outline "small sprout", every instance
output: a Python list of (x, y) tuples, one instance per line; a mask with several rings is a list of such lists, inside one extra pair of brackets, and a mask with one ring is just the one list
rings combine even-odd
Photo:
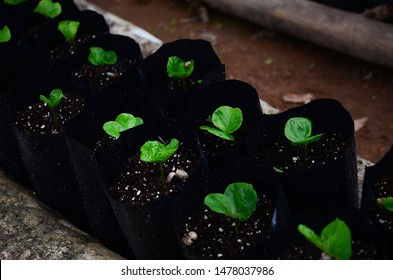
[(7, 25), (3, 25), (5, 26), (0, 30), (0, 43), (6, 43), (10, 41), (11, 37), (11, 32)]
[(59, 126), (59, 122), (56, 114), (54, 109), (59, 105), (62, 100), (63, 96), (63, 94), (61, 90), (59, 89), (56, 89), (52, 90), (49, 96), (49, 99), (43, 95), (40, 95), (40, 100), (47, 104), (49, 107), (52, 113), (52, 115), (55, 126)]
[(176, 56), (172, 56), (168, 58), (167, 67), (167, 72), (168, 76), (174, 79), (182, 79), (186, 78), (192, 74), (194, 67), (194, 62), (193, 60), (187, 61), (185, 61)]
[(218, 193), (212, 193), (207, 195), (204, 200), (204, 204), (208, 206), (212, 211), (223, 214), (234, 219), (235, 219), (236, 231), (237, 235), (239, 234), (237, 220), (243, 221), (247, 221), (251, 216), (255, 210), (257, 203), (257, 194), (252, 185), (247, 183), (241, 182), (237, 182), (229, 185), (225, 190), (224, 194)]
[(393, 212), (393, 197), (389, 197), (385, 198), (381, 198), (377, 199), (377, 201), (378, 205), (379, 205), (384, 208), (391, 212)]
[(17, 5), (24, 2), (29, 1), (27, 0), (4, 0), (4, 3), (11, 5)]
[(183, 243), (187, 246), (188, 246), (192, 245), (195, 240), (197, 240), (198, 236), (194, 231), (189, 231), (191, 232), (186, 233), (182, 238)]
[(309, 119), (301, 117), (295, 117), (289, 119), (286, 124), (284, 129), (284, 133), (287, 139), (290, 140), (293, 145), (304, 145), (305, 155), (305, 160), (307, 160), (307, 144), (318, 141), (322, 136), (323, 134), (312, 135), (312, 123)]
[(166, 186), (164, 174), (164, 162), (168, 160), (177, 150), (179, 146), (179, 141), (176, 139), (171, 139), (170, 143), (166, 145), (158, 141), (147, 141), (140, 149), (141, 152), (140, 157), (141, 160), (150, 163), (158, 163), (160, 167), (161, 182), (162, 184), (163, 190), (165, 190)]
[(139, 117), (135, 117), (131, 114), (125, 113), (121, 113), (116, 117), (115, 121), (110, 121), (106, 122), (103, 126), (104, 131), (109, 135), (117, 139), (120, 137), (120, 132), (123, 132), (127, 130), (143, 124), (143, 120)]
[(99, 47), (90, 47), (90, 53), (88, 58), (91, 63), (92, 64), (96, 66), (105, 65), (112, 65), (116, 63), (118, 59), (117, 55), (115, 51), (106, 51), (103, 49)]
[(298, 225), (298, 231), (317, 247), (322, 251), (332, 257), (338, 260), (347, 260), (351, 258), (352, 254), (352, 242), (351, 233), (349, 227), (340, 219), (336, 218), (336, 219), (327, 225), (322, 231), (320, 236), (316, 234), (313, 230), (302, 224)]
[(50, 108), (50, 109), (54, 110), (60, 103), (63, 97), (62, 91), (59, 89), (55, 89), (53, 90), (52, 90), (49, 96), (49, 99), (43, 95), (40, 95), (40, 100), (47, 104)]
[(52, 19), (56, 17), (62, 13), (62, 7), (60, 3), (58, 2), (52, 2), (52, 0), (41, 0), (38, 4), (34, 10), (34, 12), (45, 16), (46, 17)]
[(205, 126), (200, 126), (200, 129), (205, 130), (223, 139), (232, 141), (236, 138), (231, 134), (241, 127), (243, 121), (243, 117), (241, 109), (237, 108), (233, 108), (229, 106), (222, 106), (215, 110), (211, 118), (212, 121), (215, 127)]
[(58, 25), (58, 30), (62, 33), (64, 37), (66, 42), (73, 42), (75, 41), (75, 37), (80, 25), (80, 22), (76, 21), (68, 20), (62, 20), (64, 21), (60, 21)]

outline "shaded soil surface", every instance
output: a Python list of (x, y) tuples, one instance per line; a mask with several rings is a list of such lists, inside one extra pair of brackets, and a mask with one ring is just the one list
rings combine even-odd
[(312, 93), (317, 98), (333, 98), (339, 100), (355, 119), (367, 117), (368, 121), (356, 135), (356, 146), (358, 155), (375, 162), (385, 154), (393, 143), (393, 69), (365, 62), (287, 35), (269, 30), (215, 10), (208, 10), (209, 22), (194, 21), (191, 3), (185, 0), (129, 0), (117, 1), (92, 0), (90, 1), (143, 28), (166, 43), (180, 38), (203, 39), (211, 41), (215, 50), (227, 69), (227, 77), (241, 80), (249, 83), (256, 88), (261, 98), (280, 110), (284, 110), (298, 105), (283, 102), (282, 95), (290, 93)]

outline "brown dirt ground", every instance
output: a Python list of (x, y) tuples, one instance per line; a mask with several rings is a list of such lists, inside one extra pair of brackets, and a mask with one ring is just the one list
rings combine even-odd
[(298, 105), (286, 103), (282, 100), (282, 95), (289, 93), (313, 93), (316, 98), (333, 98), (339, 100), (350, 113), (354, 119), (365, 117), (369, 119), (365, 126), (356, 134), (356, 143), (358, 155), (375, 162), (379, 160), (389, 149), (393, 143), (393, 70), (359, 60), (281, 33), (271, 31), (215, 10), (209, 10), (210, 21), (206, 23), (190, 21), (193, 16), (189, 2), (185, 0), (119, 0), (115, 1), (91, 0), (90, 1), (143, 28), (165, 42), (169, 42), (181, 38), (198, 38), (207, 39), (211, 41), (216, 52), (226, 66), (227, 72), (227, 78), (233, 78), (248, 82), (256, 88), (261, 98), (280, 110), (284, 110)]

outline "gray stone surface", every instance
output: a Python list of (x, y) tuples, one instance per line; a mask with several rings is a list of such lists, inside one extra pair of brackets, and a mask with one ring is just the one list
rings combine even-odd
[(57, 213), (36, 199), (35, 195), (30, 191), (17, 183), (6, 175), (3, 170), (0, 170), (0, 259), (54, 259), (58, 260), (67, 259), (122, 259), (121, 257), (99, 244), (96, 240), (72, 226)]

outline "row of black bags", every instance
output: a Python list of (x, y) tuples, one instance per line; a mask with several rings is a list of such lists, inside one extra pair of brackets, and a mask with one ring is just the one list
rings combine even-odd
[[(225, 80), (225, 68), (208, 42), (200, 40), (181, 40), (165, 44), (155, 53), (143, 60), (138, 44), (129, 37), (108, 34), (108, 28), (102, 16), (91, 11), (78, 11), (71, 1), (58, 1), (67, 6), (59, 19), (43, 20), (36, 16), (28, 17), (31, 6), (9, 7), (4, 4), (7, 20), (16, 22), (22, 36), (1, 52), (1, 58), (18, 57), (22, 60), (16, 64), (7, 61), (5, 74), (1, 80), (0, 145), (0, 163), (3, 168), (33, 190), (39, 199), (60, 212), (75, 225), (99, 239), (106, 246), (128, 258), (149, 259), (218, 258), (247, 259), (296, 258), (320, 258), (320, 252), (308, 243), (296, 230), (296, 224), (305, 223), (318, 232), (335, 217), (343, 219), (350, 227), (358, 249), (353, 258), (390, 258), (392, 253), (392, 229), (378, 222), (378, 211), (384, 210), (375, 207), (376, 193), (372, 191), (376, 182), (393, 175), (391, 155), (381, 161), (381, 172), (378, 165), (367, 170), (362, 206), (364, 211), (357, 209), (359, 200), (353, 121), (348, 112), (335, 100), (321, 99), (276, 115), (263, 115), (256, 90), (248, 84), (238, 80)], [(127, 195), (115, 193), (120, 180), (125, 180), (135, 192), (143, 191), (144, 179), (133, 181), (126, 176), (141, 146), (148, 140), (167, 142), (174, 138), (178, 139), (182, 148), (177, 157), (188, 156), (183, 167), (189, 176), (185, 183), (176, 177), (171, 184), (178, 186), (174, 191), (134, 204)], [(240, 225), (222, 215), (213, 213), (202, 204), (205, 195), (214, 192), (223, 193), (226, 187), (233, 182), (251, 182), (258, 193), (258, 210), (248, 222)], [(61, 128), (52, 133), (46, 131), (45, 124), (31, 130), (33, 120), (20, 117), (25, 110), (51, 115), (39, 105), (39, 96), (50, 92), (55, 88), (60, 88), (81, 107)], [(241, 108), (243, 115), (243, 127), (234, 133), (236, 142), (221, 141), (200, 130), (199, 126), (209, 124), (208, 117), (221, 105)], [(323, 141), (309, 144), (309, 160), (303, 160), (301, 148), (292, 146), (285, 138), (283, 130), (286, 121), (293, 117), (305, 117), (313, 121), (313, 134), (324, 133)], [(104, 123), (114, 119), (121, 113), (130, 113), (143, 119), (145, 124), (124, 132), (117, 141), (107, 136), (102, 128)], [(184, 60), (195, 60), (195, 69), (185, 86), (170, 79), (165, 71), (168, 58), (175, 55)], [(115, 65), (96, 68), (90, 66), (87, 58), (91, 45), (115, 51), (120, 58)], [(57, 25), (61, 19), (81, 20), (81, 31), (77, 35), (79, 44), (71, 46), (58, 34)], [(300, 248), (296, 254), (288, 253), (291, 248)], [(363, 254), (364, 247), (371, 248), (369, 254)], [(392, 215), (386, 212), (387, 218), (392, 223)], [(150, 173), (159, 173), (155, 166)], [(240, 233), (233, 230), (238, 226)]]

